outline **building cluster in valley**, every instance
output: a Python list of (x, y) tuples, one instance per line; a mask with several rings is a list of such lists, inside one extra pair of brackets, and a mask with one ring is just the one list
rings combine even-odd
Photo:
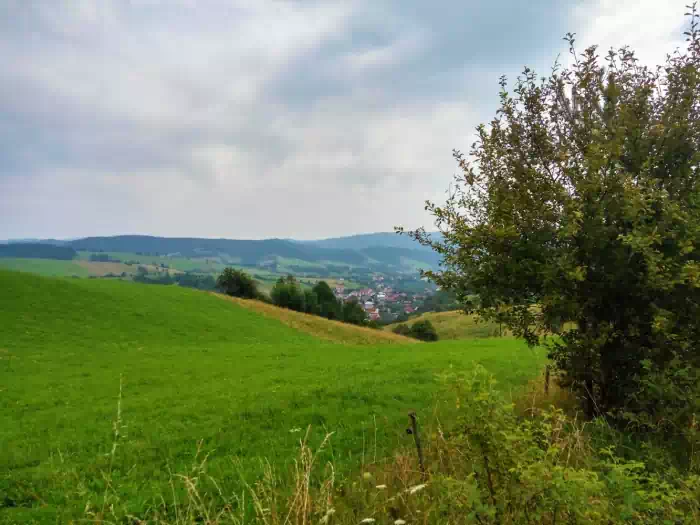
[(374, 276), (372, 285), (346, 292), (343, 278), (339, 280), (335, 288), (336, 297), (343, 301), (357, 301), (364, 309), (370, 321), (375, 320), (391, 321), (402, 315), (409, 315), (418, 311), (427, 294), (431, 293), (427, 287), (424, 294), (417, 294), (397, 290), (389, 284), (384, 282), (384, 276)]

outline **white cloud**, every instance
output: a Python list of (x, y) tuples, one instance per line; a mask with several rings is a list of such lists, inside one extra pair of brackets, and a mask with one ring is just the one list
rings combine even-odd
[(596, 0), (591, 8), (590, 4), (582, 4), (576, 11), (578, 27), (577, 41), (581, 46), (598, 45), (601, 56), (611, 47), (616, 49), (624, 45), (630, 46), (642, 62), (649, 65), (663, 64), (666, 54), (674, 51), (676, 47), (683, 46), (683, 31), (688, 22), (683, 18), (688, 0)]
[[(430, 225), (422, 204), (426, 198), (441, 200), (456, 170), (451, 149), (468, 149), (476, 125), (496, 112), (497, 75), (518, 73), (514, 64), (550, 65), (559, 51), (560, 37), (567, 30), (577, 31), (580, 44), (633, 45), (644, 60), (655, 61), (676, 44), (684, 8), (664, 2), (601, 1), (566, 6), (575, 18), (561, 15), (563, 3), (553, 0), (534, 1), (510, 31), (495, 36), (470, 20), (487, 21), (490, 28), (499, 26), (499, 10), (485, 4), (473, 5), (455, 0), (437, 1), (428, 9), (420, 0), (399, 2), (224, 0), (10, 0), (0, 5), (0, 118), (0, 238), (130, 233), (253, 238), (274, 236), (307, 238), (391, 229), (395, 225)], [(540, 20), (540, 12), (552, 13), (552, 19)]]

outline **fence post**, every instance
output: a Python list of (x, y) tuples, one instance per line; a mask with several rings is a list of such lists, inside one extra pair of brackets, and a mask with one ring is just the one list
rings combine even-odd
[(417, 452), (419, 463), (420, 468), (423, 478), (426, 478), (426, 473), (424, 463), (423, 453), (419, 434), (417, 420), (417, 416), (415, 412), (411, 411), (408, 415), (410, 419), (411, 423), (411, 427), (408, 432), (413, 434)]

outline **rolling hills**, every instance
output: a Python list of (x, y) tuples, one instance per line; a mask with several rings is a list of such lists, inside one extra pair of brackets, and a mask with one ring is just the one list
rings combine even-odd
[(319, 270), (332, 271), (353, 268), (363, 268), (374, 271), (404, 272), (415, 273), (416, 268), (435, 268), (439, 263), (439, 258), (434, 252), (403, 236), (385, 233), (358, 236), (321, 241), (299, 241), (279, 239), (246, 240), (234, 239), (184, 238), (171, 238), (142, 235), (124, 235), (100, 237), (89, 237), (67, 241), (12, 242), (0, 245), (0, 263), (3, 257), (26, 258), (69, 259), (79, 256), (75, 252), (96, 252), (117, 253), (144, 256), (164, 256), (195, 259), (215, 258), (227, 263), (248, 266), (282, 267), (286, 270), (308, 271)]
[(198, 453), (208, 456), (207, 472), (225, 494), (241, 493), (242, 483), (254, 483), (260, 475), (262, 458), (288, 473), (301, 430), (312, 425), (311, 444), (318, 444), (326, 431), (334, 432), (333, 445), (319, 461), (333, 461), (339, 482), (362, 463), (367, 450), (382, 458), (407, 439), (404, 430), (407, 410), (414, 409), (426, 417), (437, 409), (448, 421), (451, 407), (437, 402), (441, 387), (436, 375), (450, 369), (467, 369), (479, 361), (509, 387), (518, 387), (538, 372), (545, 356), (511, 339), (447, 342), (431, 344), (390, 344), (361, 338), (343, 345), (303, 331), (304, 325), (280, 321), (274, 312), (263, 313), (211, 294), (174, 286), (149, 286), (123, 281), (48, 278), (0, 270), (0, 473), (0, 523), (61, 522), (81, 518), (108, 503), (116, 516), (142, 515), (157, 502), (179, 500), (186, 488), (172, 483), (178, 473), (190, 473)]
[(273, 257), (316, 263), (322, 262), (354, 266), (372, 266), (385, 265), (401, 268), (403, 259), (421, 262), (429, 268), (439, 263), (438, 255), (413, 242), (413, 248), (382, 245), (379, 238), (376, 245), (362, 245), (358, 248), (328, 247), (311, 242), (298, 242), (279, 239), (245, 240), (193, 238), (172, 238), (130, 235), (108, 237), (90, 237), (69, 242), (69, 246), (78, 251), (90, 251), (174, 254), (189, 257), (220, 256), (222, 255), (237, 259), (243, 265), (255, 265)]

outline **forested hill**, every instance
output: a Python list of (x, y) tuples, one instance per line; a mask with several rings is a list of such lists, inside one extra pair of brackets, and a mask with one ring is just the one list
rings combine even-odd
[[(348, 236), (308, 241), (294, 241), (302, 244), (324, 248), (341, 249), (362, 250), (381, 246), (387, 248), (398, 248), (431, 252), (430, 248), (421, 245), (413, 239), (405, 235), (401, 235), (391, 232), (377, 232), (379, 233), (360, 234)], [(430, 235), (436, 239), (440, 239), (440, 235), (437, 231)]]
[[(238, 259), (242, 265), (255, 265), (266, 259), (277, 257), (313, 262), (329, 262), (357, 266), (387, 265), (394, 266), (436, 266), (439, 262), (437, 255), (413, 242), (413, 248), (389, 246), (378, 237), (375, 245), (355, 243), (359, 248), (330, 247), (323, 241), (304, 242), (278, 239), (254, 240), (214, 239), (200, 238), (174, 238), (134, 235), (104, 237), (89, 237), (72, 241), (67, 244), (77, 251), (126, 252), (165, 255), (177, 255), (189, 257), (224, 256)], [(394, 234), (374, 234), (385, 236), (400, 237)], [(329, 243), (340, 247), (342, 242)], [(352, 242), (345, 244), (352, 246)]]
[(72, 260), (76, 255), (75, 249), (69, 246), (59, 246), (51, 244), (22, 242), (20, 243), (0, 244), (0, 257), (21, 258), (40, 258), (64, 260)]

